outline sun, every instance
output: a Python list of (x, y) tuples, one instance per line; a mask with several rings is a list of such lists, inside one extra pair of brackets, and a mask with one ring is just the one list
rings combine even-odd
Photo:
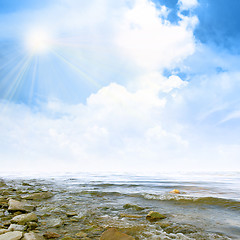
[(50, 34), (46, 30), (42, 30), (38, 29), (40, 30), (35, 30), (31, 31), (26, 35), (25, 44), (27, 49), (31, 54), (38, 55), (46, 53), (51, 49), (52, 45), (52, 39)]

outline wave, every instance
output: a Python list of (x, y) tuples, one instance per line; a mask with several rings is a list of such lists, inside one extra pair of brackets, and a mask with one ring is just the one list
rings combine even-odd
[(141, 198), (142, 197), (149, 200), (153, 200), (168, 201), (183, 204), (205, 205), (209, 205), (218, 206), (235, 210), (240, 210), (240, 201), (229, 199), (220, 198), (212, 197), (194, 197), (190, 196), (174, 195), (174, 196), (170, 194), (161, 195), (149, 194), (141, 194)]

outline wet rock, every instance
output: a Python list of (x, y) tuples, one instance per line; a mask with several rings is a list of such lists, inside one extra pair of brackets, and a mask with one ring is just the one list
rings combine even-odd
[(126, 234), (122, 233), (117, 230), (113, 228), (111, 228), (107, 230), (101, 235), (100, 240), (134, 240), (134, 238), (133, 237)]
[(170, 193), (176, 194), (180, 194), (180, 191), (177, 189), (172, 189), (174, 190), (170, 191)]
[(130, 204), (126, 204), (122, 207), (125, 209), (130, 209), (128, 208), (133, 209), (135, 209), (133, 210), (140, 211), (145, 209), (137, 205)]
[(122, 213), (120, 213), (120, 217), (122, 217), (123, 219), (123, 217), (136, 219), (141, 218), (143, 217), (140, 215), (134, 215)]
[(0, 235), (6, 233), (10, 231), (7, 229), (0, 229)]
[(1, 217), (5, 216), (4, 211), (5, 210), (1, 210), (0, 213), (0, 217)]
[(58, 218), (56, 219), (50, 219), (48, 222), (49, 227), (56, 228), (58, 228), (62, 226), (63, 224), (63, 223), (62, 219)]
[(83, 238), (87, 237), (87, 234), (81, 231), (76, 234), (74, 235), (81, 238)]
[(26, 182), (22, 182), (22, 186), (32, 186), (32, 185)]
[(23, 234), (21, 234), (23, 233), (19, 231), (15, 231), (13, 232), (8, 232), (4, 234), (0, 235), (0, 240), (17, 240), (21, 239)]
[(186, 234), (191, 234), (196, 232), (199, 230), (195, 227), (190, 225), (182, 225), (178, 224), (174, 224), (164, 229), (164, 231), (168, 233), (169, 234), (173, 233), (174, 234), (179, 234), (177, 233)]
[(11, 224), (8, 229), (10, 231), (22, 231), (26, 230), (27, 226), (15, 224)]
[(77, 213), (75, 212), (68, 212), (66, 213), (67, 217), (72, 217), (77, 215)]
[(35, 208), (35, 206), (30, 205), (26, 203), (22, 202), (12, 199), (10, 199), (8, 203), (9, 206), (8, 209), (9, 212), (19, 211), (24, 212), (30, 212), (34, 210)]
[(30, 213), (26, 214), (22, 214), (14, 217), (11, 221), (13, 223), (17, 223), (21, 225), (23, 225), (27, 223), (28, 222), (37, 222), (38, 220), (38, 219), (35, 213)]
[(27, 222), (28, 231), (29, 230), (33, 230), (37, 228), (38, 226), (39, 225), (35, 222)]
[(11, 224), (12, 223), (8, 220), (4, 222), (3, 225), (5, 227), (9, 227)]
[(31, 200), (39, 200), (51, 198), (53, 195), (51, 192), (42, 192), (38, 193), (35, 193), (23, 196), (22, 198), (24, 199)]
[(0, 198), (0, 208), (7, 209), (8, 207), (8, 201), (7, 200), (2, 198), (1, 200)]
[(64, 237), (60, 240), (77, 240), (77, 239), (67, 236), (65, 237)]
[(6, 187), (7, 186), (5, 182), (3, 181), (5, 180), (0, 179), (0, 187), (3, 188), (1, 187)]
[(158, 222), (158, 225), (163, 229), (164, 229), (170, 226), (170, 223), (164, 222)]
[(24, 212), (18, 211), (17, 211), (13, 213), (13, 216), (16, 216), (22, 214)]
[(36, 233), (32, 232), (28, 232), (30, 233), (25, 233), (24, 236), (23, 240), (45, 240), (44, 237), (41, 236)]
[(47, 232), (42, 235), (47, 239), (55, 238), (59, 238), (61, 235), (58, 234), (53, 232)]
[(159, 213), (154, 211), (150, 211), (146, 217), (146, 219), (150, 221), (154, 221), (166, 218), (167, 217)]

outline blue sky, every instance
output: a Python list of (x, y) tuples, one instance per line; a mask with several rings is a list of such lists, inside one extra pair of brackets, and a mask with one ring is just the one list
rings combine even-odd
[(239, 34), (240, 18), (237, 12), (240, 6), (239, 1), (207, 0), (123, 0), (115, 2), (108, 0), (77, 1), (73, 0), (30, 1), (0, 0), (0, 156), (3, 170), (9, 171), (14, 163), (17, 170), (45, 170), (46, 163), (49, 171), (65, 170), (94, 171), (129, 171), (226, 170), (239, 170), (240, 142), (239, 138), (240, 128), (240, 79)]

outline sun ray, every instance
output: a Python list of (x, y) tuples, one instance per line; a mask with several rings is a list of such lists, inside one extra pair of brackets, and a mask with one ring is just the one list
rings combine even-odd
[(34, 93), (34, 89), (36, 81), (37, 73), (37, 69), (39, 61), (39, 60), (38, 56), (37, 58), (34, 58), (32, 62), (33, 68), (31, 80), (30, 86), (29, 97), (28, 102), (31, 103), (33, 98)]
[(21, 82), (24, 80), (23, 78), (26, 72), (30, 65), (31, 59), (31, 57), (27, 56), (22, 60), (18, 66), (16, 66), (15, 71), (13, 74), (17, 73), (15, 77), (13, 77), (13, 81), (11, 83), (10, 88), (9, 86), (8, 90), (5, 95), (5, 99), (7, 99), (11, 100), (19, 89), (20, 92), (19, 86), (20, 87)]
[(92, 84), (96, 87), (101, 87), (99, 83), (98, 83), (87, 75), (86, 73), (81, 70), (80, 69), (79, 67), (74, 64), (64, 56), (62, 55), (61, 55), (55, 51), (51, 51), (52, 53), (65, 63), (68, 65), (66, 66), (68, 66), (74, 70), (79, 74), (86, 79)]

